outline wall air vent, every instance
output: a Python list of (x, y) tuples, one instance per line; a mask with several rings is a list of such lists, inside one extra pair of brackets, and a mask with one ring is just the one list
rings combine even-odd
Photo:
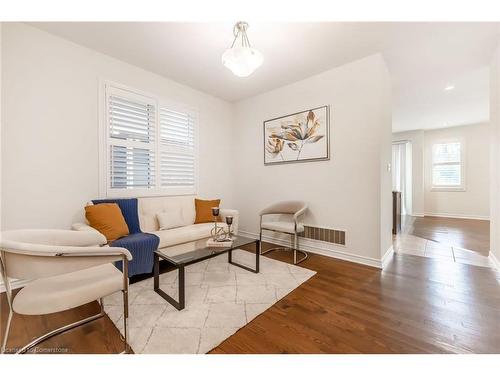
[(304, 232), (300, 234), (300, 237), (321, 241), (333, 243), (339, 245), (346, 245), (346, 236), (345, 231), (323, 228), (309, 226), (305, 226)]

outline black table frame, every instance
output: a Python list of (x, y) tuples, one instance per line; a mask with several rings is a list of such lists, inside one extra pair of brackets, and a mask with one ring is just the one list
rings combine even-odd
[[(154, 291), (157, 293), (178, 310), (181, 310), (185, 308), (185, 266), (203, 261), (228, 252), (228, 263), (254, 273), (259, 273), (260, 261), (260, 241), (257, 239), (252, 242), (246, 243), (249, 244), (255, 243), (255, 267), (254, 269), (238, 263), (234, 262), (232, 258), (232, 251), (238, 248), (214, 248), (213, 252), (197, 259), (180, 264), (175, 263), (169, 259), (159, 251), (154, 251)], [(178, 272), (178, 285), (179, 291), (178, 302), (159, 287), (159, 266), (160, 258), (175, 267)]]

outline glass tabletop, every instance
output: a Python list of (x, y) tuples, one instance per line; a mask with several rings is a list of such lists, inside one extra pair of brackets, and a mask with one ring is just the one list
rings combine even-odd
[(176, 265), (184, 265), (198, 262), (238, 248), (242, 246), (257, 242), (258, 240), (251, 238), (240, 236), (233, 236), (233, 244), (229, 247), (207, 247), (206, 243), (209, 237), (198, 240), (159, 249), (155, 252), (161, 257)]

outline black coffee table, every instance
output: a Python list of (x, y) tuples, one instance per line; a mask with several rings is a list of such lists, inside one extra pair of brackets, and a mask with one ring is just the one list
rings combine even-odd
[[(228, 252), (228, 262), (233, 265), (255, 273), (259, 273), (259, 262), (260, 258), (259, 245), (259, 240), (240, 236), (235, 236), (231, 247), (207, 247), (206, 244), (208, 238), (159, 249), (154, 254), (154, 290), (177, 309), (182, 310), (185, 306), (185, 267)], [(160, 258), (172, 265), (178, 270), (178, 276), (179, 300), (177, 301), (159, 287), (159, 266)], [(237, 263), (232, 260), (232, 251), (242, 246), (246, 245), (255, 243), (255, 268), (253, 269), (244, 265)]]

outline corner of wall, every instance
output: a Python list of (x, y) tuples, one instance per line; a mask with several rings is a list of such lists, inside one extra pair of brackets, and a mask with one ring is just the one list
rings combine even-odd
[(500, 42), (497, 46), (490, 65), (490, 251), (496, 259), (500, 259), (500, 169), (500, 154), (499, 150), (500, 146)]
[(387, 254), (392, 247), (392, 175), (390, 167), (392, 156), (392, 91), (390, 74), (384, 59), (381, 55), (380, 85), (380, 138), (380, 219), (380, 257), (381, 261), (387, 258)]

